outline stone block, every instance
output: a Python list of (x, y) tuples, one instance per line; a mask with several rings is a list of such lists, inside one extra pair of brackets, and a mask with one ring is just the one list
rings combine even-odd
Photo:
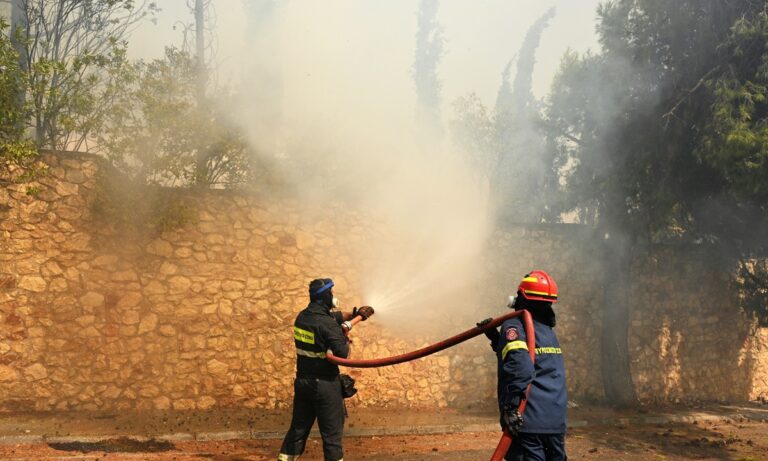
[(241, 385), (237, 384), (233, 386), (232, 391), (232, 395), (236, 397), (244, 397), (247, 395), (245, 390)]
[(156, 410), (169, 410), (171, 407), (171, 401), (168, 397), (163, 396), (159, 397), (158, 397), (153, 400), (153, 405)]
[(127, 292), (120, 297), (116, 303), (116, 307), (123, 308), (136, 307), (140, 305), (143, 299), (142, 293), (137, 292)]
[(191, 399), (178, 399), (173, 402), (173, 406), (174, 410), (191, 410), (195, 408), (195, 401)]
[(47, 288), (47, 284), (45, 280), (41, 277), (37, 276), (22, 276), (17, 285), (20, 288), (28, 291), (37, 292), (44, 292)]
[(213, 360), (208, 361), (206, 365), (207, 371), (213, 375), (218, 378), (226, 378), (228, 374), (229, 368), (227, 364), (222, 362), (215, 359), (211, 359)]
[(125, 270), (116, 272), (111, 275), (111, 280), (116, 282), (137, 281), (138, 277), (137, 273), (133, 270)]
[(83, 296), (79, 298), (79, 302), (81, 306), (85, 309), (94, 309), (102, 307), (104, 304), (105, 298), (102, 294), (92, 291), (87, 293)]
[(23, 275), (41, 275), (41, 268), (39, 263), (32, 258), (21, 260), (16, 261), (15, 268), (16, 266), (16, 274)]
[(204, 410), (212, 408), (216, 403), (215, 399), (209, 396), (203, 396), (197, 400), (197, 408), (201, 410)]
[(24, 374), (28, 381), (38, 381), (44, 379), (48, 377), (48, 373), (46, 368), (42, 363), (37, 363), (24, 368)]
[(95, 316), (91, 315), (84, 315), (86, 316), (81, 316), (75, 319), (75, 322), (82, 328), (86, 328), (95, 324)]
[(151, 280), (144, 288), (145, 293), (152, 295), (156, 294), (161, 295), (166, 293), (166, 289), (163, 284), (156, 280)]
[(42, 265), (41, 271), (42, 275), (48, 278), (55, 276), (62, 275), (63, 271), (59, 264), (55, 261), (49, 261)]
[(221, 283), (221, 290), (226, 292), (233, 291), (241, 291), (245, 288), (246, 284), (244, 282), (233, 280), (226, 280)]
[(176, 336), (177, 333), (175, 328), (173, 326), (169, 325), (163, 325), (159, 328), (159, 332), (161, 336), (169, 337)]
[(60, 196), (65, 196), (74, 195), (78, 194), (79, 190), (79, 186), (77, 184), (65, 182), (56, 182), (55, 187), (55, 192)]
[(145, 398), (151, 398), (159, 396), (160, 391), (158, 387), (154, 385), (147, 385), (140, 388), (138, 392), (138, 395)]
[(311, 234), (307, 232), (301, 231), (296, 231), (296, 245), (299, 250), (306, 250), (310, 249), (314, 246), (316, 238)]
[(201, 312), (201, 308), (190, 304), (185, 303), (177, 307), (173, 310), (173, 314), (180, 318), (185, 318), (190, 319), (197, 318)]
[(139, 310), (126, 310), (121, 313), (120, 320), (123, 325), (136, 325), (140, 323), (141, 317)]
[(90, 242), (91, 238), (88, 234), (82, 233), (75, 233), (62, 242), (61, 248), (65, 252), (86, 252), (90, 251)]
[(118, 261), (118, 257), (114, 255), (104, 255), (96, 257), (92, 262), (92, 265), (96, 267), (112, 266)]
[(67, 181), (77, 184), (81, 184), (85, 182), (87, 178), (85, 176), (79, 167), (78, 168), (68, 169), (66, 171), (65, 177)]
[(233, 309), (233, 304), (231, 300), (227, 299), (223, 299), (219, 302), (218, 307), (218, 312), (222, 315), (227, 316), (232, 315)]
[(159, 269), (159, 273), (165, 275), (173, 275), (177, 273), (178, 271), (178, 266), (175, 264), (171, 263), (167, 261), (164, 261), (161, 265)]
[(174, 294), (184, 293), (188, 291), (191, 287), (192, 283), (190, 279), (184, 276), (172, 276), (168, 281), (169, 293)]
[(157, 325), (158, 319), (157, 315), (150, 313), (143, 317), (139, 323), (138, 332), (139, 335), (149, 332), (154, 331)]
[(173, 256), (174, 250), (172, 245), (168, 242), (164, 240), (160, 239), (156, 239), (148, 245), (145, 249), (148, 253), (163, 257), (169, 258)]
[(77, 334), (78, 336), (90, 338), (100, 337), (101, 335), (100, 331), (93, 326), (89, 326), (80, 330)]
[(0, 365), (0, 382), (13, 382), (18, 380), (18, 375), (15, 369), (5, 365)]
[(177, 257), (182, 258), (188, 258), (193, 255), (191, 254), (193, 253), (191, 249), (186, 247), (181, 247), (183, 248), (177, 248), (174, 253)]

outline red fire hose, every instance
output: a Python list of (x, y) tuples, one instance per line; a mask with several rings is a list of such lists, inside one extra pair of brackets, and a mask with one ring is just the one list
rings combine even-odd
[[(356, 360), (337, 357), (328, 351), (326, 359), (330, 362), (337, 365), (356, 368), (371, 368), (387, 366), (403, 363), (424, 357), (451, 347), (479, 335), (488, 329), (495, 328), (508, 319), (515, 317), (522, 316), (528, 350), (532, 361), (535, 361), (535, 331), (530, 313), (526, 310), (514, 311), (494, 319), (483, 327), (475, 327), (439, 342), (411, 352), (395, 356), (376, 359), (362, 359)], [(501, 461), (511, 445), (513, 437), (505, 430), (490, 461)], [(523, 414), (527, 399), (523, 399), (519, 407), (519, 414)]]

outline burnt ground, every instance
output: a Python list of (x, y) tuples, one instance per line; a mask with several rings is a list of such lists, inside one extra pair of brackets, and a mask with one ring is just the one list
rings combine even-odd
[[(569, 458), (575, 460), (583, 459), (600, 461), (681, 460), (723, 460), (746, 461), (768, 460), (768, 422), (721, 423), (707, 422), (703, 423), (679, 423), (622, 427), (617, 425), (575, 428), (570, 430), (567, 440)], [(226, 441), (140, 442), (123, 439), (109, 439), (99, 442), (0, 445), (0, 458), (7, 460), (148, 460), (152, 461), (189, 460), (233, 461), (274, 460), (281, 441), (275, 439)], [(396, 460), (476, 460), (489, 459), (500, 434), (493, 432), (466, 432), (458, 433), (414, 436), (350, 437), (345, 440), (345, 460), (361, 459), (373, 461)], [(322, 460), (321, 442), (317, 439), (311, 438), (303, 460)]]
[[(144, 426), (145, 436), (135, 430), (150, 421), (133, 419), (133, 427), (129, 421), (130, 417), (105, 414), (36, 414), (0, 416), (0, 459), (15, 460), (215, 460), (221, 461), (274, 460), (288, 416), (283, 413), (253, 414), (242, 412), (243, 420), (235, 418), (240, 412), (226, 416), (216, 413), (167, 414), (154, 421), (156, 426)], [(768, 460), (768, 406), (733, 407), (717, 406), (708, 408), (666, 408), (653, 413), (640, 411), (622, 412), (599, 408), (583, 408), (570, 412), (572, 426), (568, 431), (567, 443), (569, 458), (601, 461), (678, 460), (722, 460), (747, 461)], [(451, 411), (400, 413), (355, 409), (356, 414), (350, 419), (345, 440), (345, 460), (488, 460), (501, 434), (495, 430), (494, 415), (470, 414)], [(320, 439), (312, 437), (303, 460), (322, 460)], [(72, 435), (57, 438), (50, 428)], [(202, 440), (217, 438), (237, 438), (237, 440)], [(418, 432), (446, 432), (432, 434), (414, 435)], [(194, 432), (203, 428), (210, 432)]]

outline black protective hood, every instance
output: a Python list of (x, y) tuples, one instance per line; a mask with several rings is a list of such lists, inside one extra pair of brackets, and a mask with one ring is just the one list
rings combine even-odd
[(516, 310), (524, 309), (529, 311), (534, 320), (538, 322), (546, 325), (552, 328), (556, 326), (556, 315), (553, 309), (551, 302), (531, 300), (526, 300), (518, 291), (518, 295), (515, 301), (514, 308)]
[(333, 281), (329, 277), (324, 279), (316, 279), (309, 283), (309, 291), (310, 301), (321, 305), (330, 311), (333, 306), (333, 292), (332, 294)]

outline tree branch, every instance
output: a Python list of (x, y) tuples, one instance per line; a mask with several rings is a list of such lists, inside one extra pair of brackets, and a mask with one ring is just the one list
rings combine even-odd
[(694, 87), (686, 91), (683, 97), (679, 99), (669, 111), (662, 115), (662, 118), (669, 122), (669, 118), (676, 116), (675, 112), (681, 104), (685, 101), (704, 84), (707, 78), (714, 72), (721, 67), (718, 65), (711, 69), (702, 76), (698, 81)]

